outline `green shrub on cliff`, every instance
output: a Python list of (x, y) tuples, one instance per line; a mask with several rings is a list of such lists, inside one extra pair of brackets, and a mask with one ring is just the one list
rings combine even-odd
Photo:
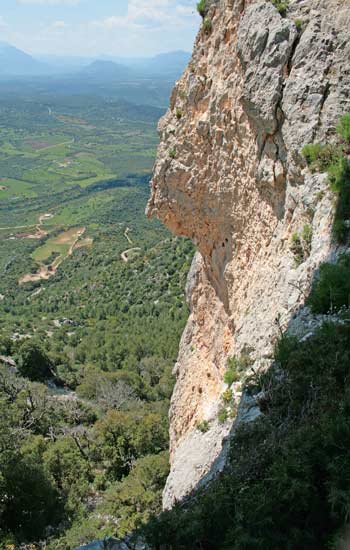
[(240, 376), (238, 372), (239, 362), (237, 358), (233, 356), (234, 357), (229, 357), (227, 361), (227, 369), (224, 375), (224, 382), (229, 386), (230, 386), (235, 382), (239, 381)]
[(203, 23), (203, 28), (205, 33), (210, 34), (212, 30), (212, 23), (210, 19), (211, 18), (205, 17)]
[(289, 0), (271, 0), (271, 2), (276, 8), (283, 18), (284, 17), (286, 16), (289, 4)]
[(276, 349), (277, 370), (266, 372), (263, 385), (265, 389), (264, 414), (256, 421), (238, 429), (231, 445), (230, 465), (221, 478), (211, 484), (210, 489), (198, 492), (195, 498), (152, 520), (145, 529), (145, 536), (153, 548), (163, 545), (168, 550), (202, 548), (221, 550), (259, 549), (263, 550), (300, 549), (316, 550), (330, 548), (342, 534), (350, 514), (350, 463), (348, 453), (350, 445), (350, 388), (348, 381), (350, 374), (350, 327), (346, 325), (326, 324), (303, 342), (284, 336)]
[(337, 242), (344, 245), (348, 242), (350, 234), (350, 155), (349, 147), (350, 133), (350, 114), (346, 114), (340, 118), (336, 129), (338, 140), (338, 144), (328, 144), (322, 145), (318, 143), (308, 144), (303, 148), (302, 153), (309, 167), (312, 172), (327, 172), (330, 187), (337, 197), (337, 201), (333, 226), (333, 233)]
[(198, 12), (201, 16), (203, 18), (206, 16), (208, 8), (208, 0), (199, 0), (199, 1), (197, 4), (197, 10)]
[(331, 144), (322, 145), (319, 143), (307, 144), (302, 150), (302, 153), (309, 167), (312, 172), (322, 172), (327, 171), (330, 165), (337, 161), (339, 157), (339, 151), (337, 147)]
[(300, 234), (296, 232), (292, 234), (290, 248), (293, 254), (294, 254), (296, 266), (298, 266), (302, 263), (309, 257), (311, 250), (312, 237), (313, 233), (312, 228), (309, 224), (305, 224)]
[(345, 115), (341, 117), (336, 129), (338, 134), (342, 138), (344, 142), (350, 142), (350, 114), (345, 114)]
[(343, 157), (329, 167), (328, 172), (331, 189), (337, 196), (337, 202), (333, 230), (336, 241), (342, 244), (347, 243), (349, 238), (350, 218), (350, 158)]
[(338, 312), (341, 308), (350, 306), (350, 257), (347, 255), (343, 255), (336, 264), (325, 263), (321, 265), (319, 275), (314, 285), (311, 293), (308, 299), (308, 303), (314, 313), (320, 313), (322, 314)]

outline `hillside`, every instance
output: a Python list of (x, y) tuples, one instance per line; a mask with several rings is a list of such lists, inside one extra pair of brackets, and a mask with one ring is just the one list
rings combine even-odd
[[(37, 82), (34, 93), (27, 82), (17, 93), (15, 83), (11, 92), (2, 92), (0, 99), (0, 536), (0, 548), (67, 550), (94, 537), (115, 534), (115, 517), (119, 518), (118, 535), (123, 535), (161, 508), (161, 492), (168, 470), (168, 407), (173, 385), (172, 368), (188, 313), (184, 298), (184, 287), (193, 252), (190, 242), (173, 238), (159, 222), (147, 220), (144, 213), (149, 191), (149, 180), (157, 143), (156, 123), (163, 110), (149, 105), (138, 105), (115, 99), (106, 85), (104, 96), (45, 93)], [(134, 504), (129, 502), (128, 494), (137, 494)]]
[(8, 43), (0, 42), (0, 74), (2, 75), (38, 75), (47, 73), (49, 67), (39, 61), (38, 61), (31, 56)]
[[(6, 550), (127, 550), (346, 550), (349, 544), (350, 478), (350, 48), (349, 35), (350, 5), (346, 0), (201, 0), (196, 7), (203, 18), (190, 62), (171, 93), (169, 108), (158, 124), (159, 140), (149, 196), (148, 181), (157, 142), (155, 127), (165, 95), (156, 77), (146, 86), (126, 84), (129, 101), (120, 101), (118, 82), (108, 96), (101, 80), (96, 94), (76, 93), (87, 81), (65, 80), (69, 94), (40, 88), (28, 102), (12, 105), (11, 91), (1, 107), (6, 116), (0, 150), (2, 157), (0, 252), (1, 287), (0, 394), (0, 542)], [(135, 105), (139, 93), (147, 102)]]

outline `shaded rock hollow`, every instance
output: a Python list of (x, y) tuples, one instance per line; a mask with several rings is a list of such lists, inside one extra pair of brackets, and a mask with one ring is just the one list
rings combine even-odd
[[(350, 80), (348, 29), (350, 18), (350, 4), (343, 0), (291, 0), (287, 17), (282, 17), (272, 3), (266, 0), (210, 0), (207, 17), (211, 28), (202, 27), (196, 39), (192, 60), (172, 93), (170, 108), (159, 124), (160, 142), (147, 212), (149, 216), (156, 216), (175, 234), (191, 238), (198, 249), (189, 275), (187, 293), (191, 313), (181, 341), (175, 372), (177, 379), (170, 410), (171, 471), (164, 493), (164, 507), (168, 507), (223, 468), (228, 436), (236, 419), (221, 424), (217, 419), (221, 396), (226, 387), (223, 380), (228, 358), (248, 350), (257, 367), (268, 362), (279, 330), (298, 314), (319, 264), (338, 252), (332, 243), (331, 230), (335, 201), (327, 186), (326, 175), (309, 173), (301, 153), (302, 147), (310, 142), (331, 140), (339, 117), (350, 110), (349, 92)], [(306, 225), (313, 231), (309, 249), (298, 266), (292, 249), (292, 234), (301, 233)], [(257, 410), (250, 401), (242, 397), (240, 383), (234, 385), (239, 420), (253, 418)], [(197, 427), (203, 420), (208, 422), (209, 430), (202, 434)]]

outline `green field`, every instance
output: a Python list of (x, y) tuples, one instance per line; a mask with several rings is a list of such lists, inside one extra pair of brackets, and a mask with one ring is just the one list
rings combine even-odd
[[(30, 96), (24, 102), (14, 98), (0, 101), (0, 201), (22, 196), (31, 198), (38, 195), (43, 196), (77, 185), (84, 187), (103, 181), (126, 177), (129, 174), (144, 174), (150, 172), (153, 162), (157, 143), (156, 122), (163, 111), (155, 107), (137, 107), (137, 116), (131, 107), (125, 108), (118, 101), (96, 97), (82, 96), (58, 100), (55, 95), (47, 97), (44, 105)], [(52, 104), (52, 110), (48, 110), (48, 104)]]
[(28, 182), (22, 180), (13, 179), (5, 177), (0, 177), (0, 199), (6, 199), (10, 198), (14, 199), (21, 196), (31, 198), (32, 198), (38, 195)]
[(77, 238), (80, 231), (82, 231), (82, 228), (74, 228), (63, 232), (58, 235), (47, 240), (44, 245), (40, 246), (33, 252), (32, 256), (35, 261), (41, 262), (49, 258), (52, 253), (57, 253), (64, 258), (68, 253), (71, 247)]

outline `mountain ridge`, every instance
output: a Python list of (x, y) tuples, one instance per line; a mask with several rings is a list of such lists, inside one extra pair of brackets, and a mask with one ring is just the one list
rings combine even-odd
[(30, 76), (40, 74), (45, 74), (49, 68), (45, 64), (38, 61), (33, 57), (12, 45), (5, 42), (0, 42), (0, 73), (3, 75), (7, 74), (13, 76), (22, 75), (26, 75)]
[(190, 53), (179, 50), (161, 53), (154, 56), (129, 58), (125, 57), (109, 56), (76, 57), (31, 55), (11, 44), (3, 41), (0, 45), (0, 66), (1, 76), (34, 76), (62, 74), (89, 75), (108, 77), (130, 77), (146, 75), (180, 75), (190, 58)]

